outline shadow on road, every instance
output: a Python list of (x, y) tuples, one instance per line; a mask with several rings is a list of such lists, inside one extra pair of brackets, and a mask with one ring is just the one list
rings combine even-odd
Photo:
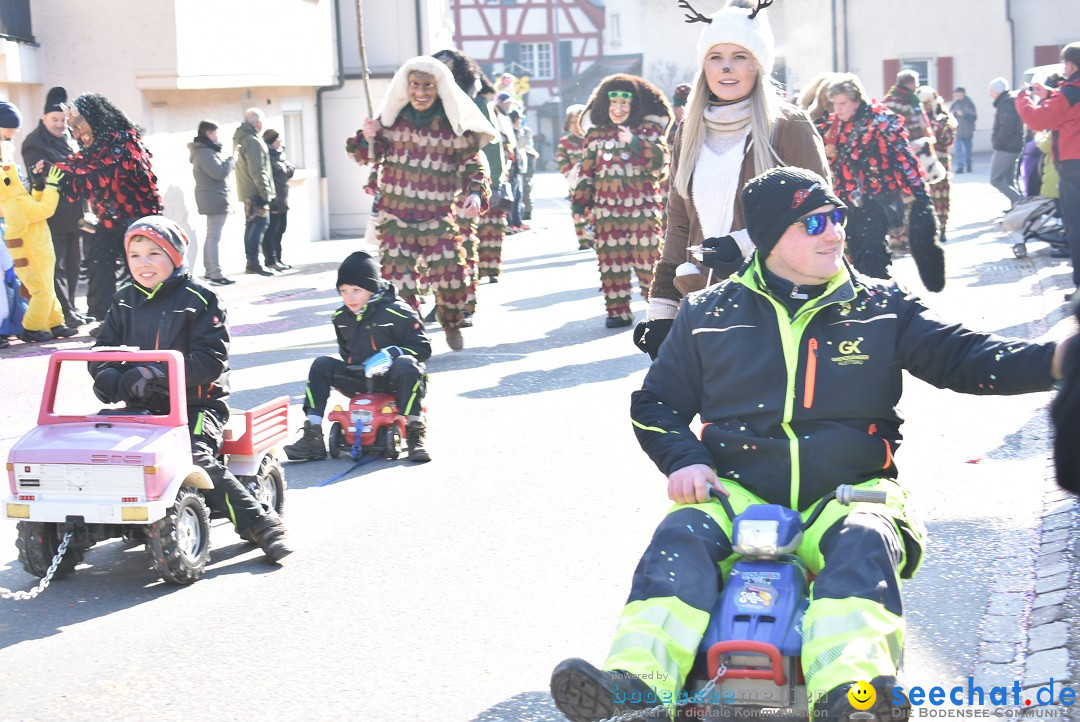
[(1038, 410), (1014, 431), (1004, 436), (998, 446), (985, 454), (986, 458), (997, 460), (1018, 460), (1034, 458), (1045, 458), (1048, 453), (1046, 436), (1049, 425), (1049, 409), (1045, 407)]
[(566, 290), (555, 293), (509, 301), (502, 305), (515, 311), (527, 311), (547, 308), (558, 303), (564, 303), (596, 297), (598, 301), (602, 299), (598, 288), (580, 288)]
[(471, 722), (566, 722), (566, 719), (556, 707), (548, 691), (531, 691), (518, 694), (485, 710), (475, 717)]
[[(164, 583), (152, 568), (143, 544), (126, 543), (111, 539), (88, 550), (84, 561), (73, 574), (54, 582), (35, 599), (24, 601), (3, 601), (4, 612), (0, 626), (0, 649), (31, 640), (49, 637), (68, 627), (162, 598), (184, 589), (180, 586)], [(226, 522), (215, 522), (213, 538), (221, 537), (234, 543), (213, 547), (205, 578), (236, 574), (263, 574), (278, 568), (268, 564), (255, 547), (239, 540), (230, 529), (217, 530)], [(0, 586), (11, 589), (30, 589), (40, 581), (23, 570), (16, 560), (12, 560), (6, 568), (0, 566)], [(256, 551), (256, 556), (240, 560), (236, 558)]]
[[(580, 346), (613, 334), (625, 334), (628, 349), (633, 343), (628, 329), (606, 329), (603, 324), (602, 305), (599, 306), (597, 317), (572, 321), (547, 332), (544, 336), (521, 341), (484, 347), (467, 348), (463, 351), (452, 354), (440, 354), (432, 356), (427, 363), (429, 372), (451, 371), (477, 368), (491, 364), (520, 359), (531, 353), (571, 346)], [(643, 359), (648, 357), (641, 353)]]
[(512, 374), (499, 380), (495, 386), (463, 393), (459, 395), (466, 398), (494, 398), (544, 392), (559, 389), (570, 388), (589, 383), (597, 383), (626, 377), (648, 367), (651, 362), (646, 354), (634, 354), (612, 359), (604, 359), (588, 363), (568, 365), (552, 370), (532, 371)]

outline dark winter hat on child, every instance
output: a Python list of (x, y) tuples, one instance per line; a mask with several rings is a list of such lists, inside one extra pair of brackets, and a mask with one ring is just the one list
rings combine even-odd
[(188, 237), (182, 228), (173, 221), (162, 216), (146, 216), (135, 221), (129, 226), (125, 234), (124, 247), (126, 253), (132, 239), (136, 236), (143, 236), (153, 241), (166, 252), (176, 268), (183, 266), (184, 256), (189, 243)]
[(349, 255), (342, 263), (338, 270), (337, 287), (346, 284), (354, 285), (374, 293), (378, 291), (382, 283), (380, 269), (369, 253), (358, 251)]
[(20, 110), (13, 104), (6, 101), (0, 101), (0, 128), (20, 128), (22, 120)]
[(47, 94), (43, 112), (46, 114), (52, 112), (64, 112), (62, 105), (67, 102), (67, 94), (65, 88), (57, 86), (50, 89)]
[(741, 192), (741, 201), (747, 230), (763, 261), (768, 256), (788, 227), (810, 212), (822, 206), (830, 204), (840, 208), (847, 207), (833, 192), (827, 181), (813, 171), (792, 167), (780, 167), (771, 169), (749, 181)]

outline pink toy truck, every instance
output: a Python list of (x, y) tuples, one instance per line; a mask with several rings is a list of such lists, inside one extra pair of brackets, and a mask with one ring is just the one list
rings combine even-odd
[[(176, 351), (103, 350), (99, 351), (61, 351), (51, 355), (37, 426), (21, 438), (9, 452), (7, 468), (10, 492), (2, 507), (6, 518), (16, 520), (18, 558), (26, 572), (44, 578), (66, 532), (71, 534), (68, 548), (55, 573), (56, 579), (74, 570), (92, 544), (115, 537), (144, 542), (154, 567), (166, 582), (188, 585), (202, 576), (210, 554), (210, 513), (199, 490), (213, 487), (207, 473), (192, 463), (187, 414), (183, 357)], [(60, 369), (63, 362), (165, 362), (168, 369), (170, 408), (166, 415), (152, 415), (141, 409), (116, 408), (85, 415), (60, 415), (54, 410)], [(288, 397), (283, 396), (245, 412), (233, 412), (221, 452), (229, 467), (264, 505), (282, 511), (285, 484), (278, 447), (287, 436)]]

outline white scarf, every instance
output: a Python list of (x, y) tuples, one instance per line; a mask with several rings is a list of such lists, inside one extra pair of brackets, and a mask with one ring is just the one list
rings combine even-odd
[(694, 169), (691, 188), (694, 206), (705, 238), (719, 237), (730, 234), (734, 219), (734, 211), (743, 161), (746, 150), (746, 140), (750, 132), (750, 98), (728, 105), (714, 105), (706, 108), (704, 118), (706, 129), (706, 137)]

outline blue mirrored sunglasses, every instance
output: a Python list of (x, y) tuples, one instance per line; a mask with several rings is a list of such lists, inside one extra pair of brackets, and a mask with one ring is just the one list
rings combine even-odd
[(813, 236), (819, 235), (824, 232), (827, 226), (827, 223), (830, 219), (834, 225), (842, 227), (846, 226), (847, 216), (847, 211), (843, 208), (837, 208), (830, 211), (810, 214), (796, 221), (793, 225), (801, 223), (805, 226), (807, 234)]

